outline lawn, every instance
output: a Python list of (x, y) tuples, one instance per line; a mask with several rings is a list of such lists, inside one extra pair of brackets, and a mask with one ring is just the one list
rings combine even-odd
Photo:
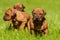
[[(60, 0), (0, 0), (0, 40), (60, 40)], [(16, 4), (17, 3), (23, 3), (26, 8), (25, 9), (26, 13), (27, 11), (32, 17), (32, 10), (35, 8), (39, 7), (45, 10), (47, 14), (45, 15), (47, 16), (45, 16), (48, 22), (49, 33), (48, 34), (45, 38), (45, 36), (40, 37), (40, 36), (35, 37), (37, 36), (32, 35), (28, 32), (27, 27), (23, 32), (19, 30), (17, 31), (19, 32), (15, 32), (13, 29), (9, 30), (8, 31), (9, 25), (6, 21), (3, 20), (4, 12), (9, 8), (13, 7), (15, 3)]]

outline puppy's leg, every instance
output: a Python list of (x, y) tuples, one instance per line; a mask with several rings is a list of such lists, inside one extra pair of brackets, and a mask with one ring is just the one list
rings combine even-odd
[(20, 26), (20, 29), (23, 30), (24, 30), (25, 24), (28, 22), (22, 22)]
[(34, 30), (32, 28), (30, 31), (31, 34), (35, 34)]
[(48, 28), (44, 30), (43, 31), (45, 36), (47, 36), (48, 32)]
[(28, 29), (31, 34), (34, 34), (34, 26), (32, 18), (28, 21)]
[(48, 33), (48, 24), (46, 20), (44, 20), (43, 25), (42, 24), (41, 31), (42, 29), (46, 37)]
[(31, 34), (34, 34), (34, 29), (32, 28), (31, 27), (30, 23), (28, 23), (28, 29)]
[(17, 28), (18, 26), (13, 24), (13, 25), (15, 32), (17, 32)]
[(12, 20), (11, 20), (7, 22), (9, 23), (9, 29), (11, 29), (12, 24)]
[(27, 24), (28, 25), (28, 29), (30, 33), (31, 25), (31, 19), (30, 19)]
[(30, 33), (30, 24), (29, 20), (27, 24), (28, 26), (28, 30)]

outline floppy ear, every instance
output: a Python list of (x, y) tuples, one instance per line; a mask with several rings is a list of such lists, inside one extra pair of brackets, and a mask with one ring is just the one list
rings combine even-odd
[(16, 9), (15, 6), (15, 4), (13, 8)]
[(16, 9), (16, 5), (14, 5), (13, 8)]
[(32, 16), (34, 11), (34, 9), (32, 12)]
[(42, 10), (44, 14), (45, 16), (46, 14), (47, 13), (43, 10)]
[(32, 15), (34, 11), (33, 9), (32, 13)]
[(25, 7), (22, 3), (22, 5), (25, 10)]

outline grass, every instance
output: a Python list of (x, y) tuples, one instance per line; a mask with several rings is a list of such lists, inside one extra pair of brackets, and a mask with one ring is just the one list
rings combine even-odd
[[(60, 40), (60, 0), (0, 0), (0, 40)], [(48, 22), (49, 33), (47, 37), (43, 36), (41, 37), (39, 36), (35, 37), (34, 35), (30, 35), (30, 33), (26, 30), (28, 29), (23, 30), (25, 31), (23, 32), (19, 30), (18, 32), (13, 31), (15, 30), (10, 30), (6, 29), (9, 27), (9, 24), (3, 20), (4, 13), (8, 8), (13, 7), (14, 4), (17, 3), (19, 3), (17, 2), (22, 3), (25, 5), (26, 9), (25, 8), (26, 12), (28, 12), (32, 17), (31, 13), (33, 9), (39, 7), (45, 10), (47, 14), (45, 15), (47, 16), (45, 16)]]

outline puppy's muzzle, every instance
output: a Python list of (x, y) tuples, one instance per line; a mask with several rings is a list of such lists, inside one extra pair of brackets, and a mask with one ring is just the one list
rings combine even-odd
[(6, 21), (8, 20), (6, 19), (4, 15), (3, 20)]
[(39, 20), (39, 16), (36, 16), (34, 20), (38, 22)]
[(9, 21), (11, 19), (6, 18), (6, 16), (4, 16), (3, 19), (5, 21)]

